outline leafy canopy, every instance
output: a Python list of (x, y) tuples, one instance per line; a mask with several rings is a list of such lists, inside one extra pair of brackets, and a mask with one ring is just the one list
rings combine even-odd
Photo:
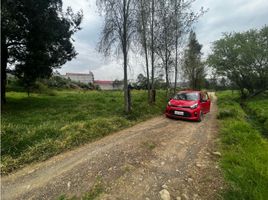
[(223, 38), (219, 40), (214, 42), (213, 47), (213, 53), (209, 56), (208, 60), (208, 64), (215, 69), (218, 75), (226, 77), (232, 82), (236, 84), (239, 88), (243, 97), (247, 97), (247, 94), (254, 95), (258, 93), (267, 89), (268, 83), (268, 27), (266, 26), (259, 30), (251, 30), (241, 33), (234, 33), (224, 34)]
[(76, 31), (80, 30), (80, 24), (82, 20), (82, 12), (74, 13), (70, 7), (65, 13), (62, 9), (62, 0), (20, 0), (16, 1), (10, 0), (2, 0), (2, 25), (2, 40), (1, 42), (7, 50), (7, 62), (15, 68), (16, 75), (28, 86), (36, 80), (36, 78), (48, 77), (52, 74), (52, 69), (62, 65), (76, 56), (77, 54), (72, 43), (72, 36)]

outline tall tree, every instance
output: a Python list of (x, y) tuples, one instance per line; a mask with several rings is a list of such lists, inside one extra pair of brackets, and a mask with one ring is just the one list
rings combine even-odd
[(178, 68), (178, 46), (179, 42), (178, 41), (181, 34), (181, 19), (180, 21), (181, 12), (180, 7), (181, 9), (181, 0), (175, 0), (174, 7), (174, 12), (175, 30), (175, 62), (174, 68), (175, 67), (174, 71), (175, 71), (174, 91), (173, 92), (175, 96), (177, 86), (177, 82)]
[(182, 44), (182, 40), (183, 36), (190, 32), (193, 23), (194, 23), (208, 10), (204, 10), (202, 6), (198, 12), (192, 12), (191, 7), (194, 2), (193, 0), (186, 0), (188, 1), (180, 0), (175, 0), (173, 1), (172, 1), (174, 8), (173, 7), (174, 12), (173, 16), (174, 24), (174, 30), (175, 50), (175, 59), (174, 70), (175, 74), (174, 79), (175, 77), (174, 91), (173, 91), (175, 95), (177, 85), (178, 69), (179, 55), (178, 57), (180, 45)]
[(166, 85), (166, 89), (168, 92), (169, 86), (169, 82), (170, 82), (169, 78), (169, 74), (172, 66), (172, 53), (174, 49), (175, 38), (173, 37), (174, 33), (173, 13), (169, 11), (173, 10), (172, 9), (172, 5), (170, 1), (159, 1), (160, 7), (161, 8), (158, 13), (158, 27), (156, 35), (156, 43), (155, 41), (156, 51), (157, 55), (159, 56), (162, 62), (162, 65), (165, 72)]
[(26, 45), (25, 37), (26, 33), (25, 28), (27, 21), (22, 12), (18, 12), (22, 6), (18, 3), (17, 5), (15, 1), (2, 0), (1, 5), (1, 104), (6, 102), (5, 94), (6, 88), (6, 75), (8, 60), (11, 64), (15, 62), (17, 57), (23, 59), (25, 52), (25, 43)]
[(185, 51), (183, 68), (182, 69), (185, 76), (188, 80), (191, 88), (194, 89), (201, 89), (205, 76), (205, 69), (204, 65), (201, 61), (201, 57), (202, 53), (201, 54), (202, 45), (198, 42), (196, 38), (196, 35), (192, 30), (189, 35), (189, 42)]
[(138, 9), (138, 18), (137, 22), (139, 41), (141, 44), (145, 58), (146, 74), (147, 83), (148, 101), (150, 104), (150, 80), (149, 63), (148, 46), (149, 42), (148, 38), (149, 32), (149, 23), (150, 5), (150, 1), (146, 0), (139, 0)]
[[(156, 14), (159, 10), (159, 1), (151, 0), (139, 0), (138, 13), (138, 18), (137, 18), (139, 34), (141, 39), (140, 38), (141, 45), (143, 48), (145, 56), (146, 68), (146, 74), (148, 82), (147, 88), (148, 88), (148, 99), (151, 104), (155, 102), (155, 67), (156, 69), (155, 60), (155, 52), (156, 54), (155, 42), (156, 20)], [(149, 68), (149, 61), (151, 62)], [(149, 72), (151, 72), (151, 77), (149, 73)]]
[(136, 23), (135, 21), (137, 17), (136, 14), (136, 4), (135, 0), (98, 0), (97, 3), (101, 11), (104, 13), (105, 17), (104, 27), (102, 33), (102, 37), (100, 43), (99, 50), (105, 54), (105, 55), (109, 55), (110, 51), (113, 49), (113, 45), (115, 45), (116, 49), (120, 49), (123, 55), (123, 60), (124, 82), (124, 102), (125, 112), (128, 113), (131, 111), (131, 98), (129, 94), (128, 79), (128, 53), (134, 33), (136, 32)]
[(155, 34), (154, 32), (155, 28), (155, 0), (151, 0), (151, 7), (150, 11), (151, 15), (150, 26), (150, 30), (151, 42), (150, 46), (151, 58), (151, 88), (150, 99), (150, 103), (154, 103), (155, 101), (155, 87), (154, 82), (155, 64), (155, 48), (154, 44), (155, 40), (154, 38)]
[(66, 12), (62, 12), (62, 0), (24, 0), (12, 1), (2, 0), (1, 17), (2, 17), (1, 26), (2, 26), (1, 33), (1, 102), (5, 103), (5, 87), (7, 63), (15, 67), (16, 75), (24, 82), (26, 87), (29, 89), (30, 84), (34, 82), (37, 78), (50, 76), (53, 68), (57, 68), (77, 55), (72, 44), (72, 35), (80, 29), (80, 25), (82, 18), (82, 12), (75, 14), (72, 11), (69, 7)]
[(212, 52), (208, 59), (208, 64), (216, 70), (218, 76), (226, 77), (239, 88), (242, 98), (246, 98), (249, 96), (253, 96), (268, 89), (268, 26), (264, 26), (261, 30), (250, 30), (245, 32), (239, 33), (235, 33), (225, 34), (222, 39), (214, 42)]

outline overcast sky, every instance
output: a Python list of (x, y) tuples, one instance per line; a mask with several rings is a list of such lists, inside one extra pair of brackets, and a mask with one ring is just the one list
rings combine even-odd
[[(194, 26), (199, 41), (203, 46), (203, 50), (204, 56), (208, 55), (210, 51), (211, 43), (221, 37), (223, 32), (244, 31), (253, 28), (260, 28), (268, 24), (268, 0), (196, 0), (193, 5), (193, 10), (199, 10), (202, 6), (209, 11), (203, 15)], [(123, 75), (122, 60), (115, 58), (104, 58), (101, 54), (97, 52), (97, 44), (99, 40), (99, 36), (103, 25), (103, 18), (99, 14), (96, 5), (95, 0), (63, 0), (64, 7), (71, 6), (74, 11), (83, 10), (84, 18), (81, 26), (82, 30), (78, 32), (74, 35), (75, 42), (74, 43), (76, 50), (78, 54), (76, 58), (62, 66), (58, 71), (62, 74), (69, 72), (74, 72), (87, 73), (92, 70), (96, 80), (107, 80), (122, 79)], [(137, 54), (131, 57), (131, 68), (129, 74), (130, 78), (136, 79), (138, 73), (144, 72), (142, 61)]]

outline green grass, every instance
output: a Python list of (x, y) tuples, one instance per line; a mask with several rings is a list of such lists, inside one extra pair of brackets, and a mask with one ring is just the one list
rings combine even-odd
[[(268, 199), (268, 142), (254, 126), (250, 124), (246, 114), (241, 107), (239, 103), (239, 98), (237, 93), (232, 95), (229, 91), (217, 93), (218, 99), (219, 111), (218, 118), (220, 122), (220, 131), (223, 156), (221, 160), (221, 165), (223, 169), (226, 179), (229, 184), (229, 189), (224, 194), (225, 199), (234, 199), (263, 200)], [(249, 104), (256, 105), (255, 100), (250, 100)], [(267, 110), (263, 111), (267, 113)]]
[(258, 125), (262, 127), (262, 131), (265, 136), (268, 136), (268, 91), (265, 92), (267, 93), (262, 93), (262, 94), (255, 97), (247, 101), (245, 104), (247, 111), (248, 115), (253, 115), (259, 123), (260, 124)]
[(156, 146), (156, 144), (152, 141), (145, 141), (147, 142), (143, 142), (142, 144), (145, 148), (149, 150), (153, 150)]
[(29, 98), (26, 93), (12, 92), (7, 93), (7, 104), (3, 108), (2, 116), (1, 149), (2, 160), (1, 164), (1, 168), (3, 175), (9, 173), (30, 163), (45, 160), (52, 156), (85, 143), (91, 142), (108, 134), (133, 125), (141, 121), (156, 115), (163, 113), (166, 102), (163, 92), (158, 90), (156, 104), (152, 106), (147, 105), (147, 93), (144, 91), (132, 91), (133, 113), (126, 115), (123, 110), (123, 93), (119, 91), (91, 91), (87, 92), (67, 91), (58, 91), (55, 96), (36, 94), (32, 94)]

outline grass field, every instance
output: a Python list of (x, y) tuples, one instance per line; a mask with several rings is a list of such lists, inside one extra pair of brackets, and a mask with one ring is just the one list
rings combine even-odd
[(247, 110), (248, 115), (253, 115), (257, 121), (258, 121), (260, 126), (262, 127), (262, 131), (264, 135), (268, 137), (268, 92), (262, 94), (257, 96), (254, 98), (247, 101), (245, 105)]
[(65, 91), (57, 92), (55, 96), (32, 94), (29, 98), (25, 93), (11, 92), (7, 93), (7, 99), (8, 103), (4, 106), (2, 114), (1, 151), (2, 159), (1, 166), (3, 175), (9, 173), (30, 163), (45, 160), (52, 156), (85, 143), (87, 143), (124, 128), (128, 127), (153, 116), (163, 113), (166, 102), (164, 92), (158, 91), (156, 103), (153, 107), (147, 104), (147, 93), (144, 91), (132, 91), (133, 112), (127, 116), (123, 111), (123, 93), (118, 91), (91, 91), (87, 92)]
[[(218, 99), (219, 111), (218, 116), (220, 123), (221, 149), (222, 147), (223, 156), (221, 160), (221, 165), (225, 175), (226, 180), (229, 184), (229, 189), (224, 194), (225, 199), (232, 200), (242, 199), (259, 200), (263, 200), (268, 199), (268, 140), (261, 133), (261, 132), (252, 125), (249, 117), (240, 106), (238, 94), (233, 94), (229, 91), (217, 93)], [(265, 104), (267, 100), (264, 95), (251, 100), (245, 103), (249, 108), (254, 109), (262, 108), (262, 113), (267, 113), (267, 104)], [(264, 103), (265, 106), (261, 106), (260, 102)], [(252, 111), (251, 115), (256, 115)]]

